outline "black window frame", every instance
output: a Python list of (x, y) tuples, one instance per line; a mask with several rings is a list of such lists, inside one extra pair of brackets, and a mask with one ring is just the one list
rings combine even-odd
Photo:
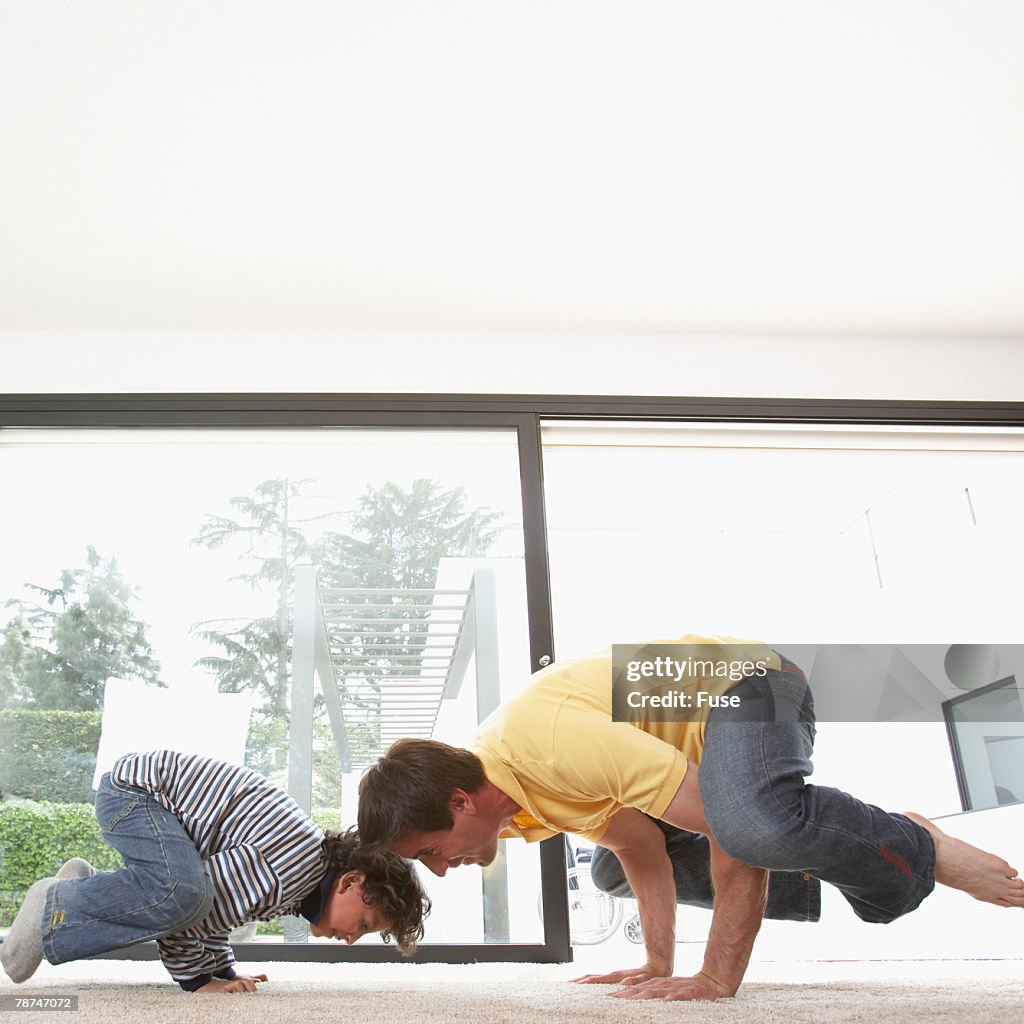
[[(532, 670), (542, 667), (542, 658), (555, 656), (545, 521), (541, 429), (543, 420), (580, 420), (743, 423), (918, 426), (923, 427), (1024, 427), (1024, 403), (735, 397), (575, 395), (268, 393), (197, 393), (0, 394), (0, 430), (18, 428), (314, 429), (318, 427), (428, 428), (503, 428), (517, 431), (520, 466), (530, 650)], [(559, 836), (540, 845), (545, 936), (543, 944), (424, 944), (413, 962), (566, 962), (572, 959), (567, 906), (563, 839)], [(264, 943), (237, 946), (238, 960), (393, 962), (398, 955), (387, 946)], [(111, 956), (154, 960), (155, 944), (149, 943)]]

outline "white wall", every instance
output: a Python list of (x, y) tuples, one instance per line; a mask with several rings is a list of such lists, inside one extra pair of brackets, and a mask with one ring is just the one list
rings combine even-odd
[(333, 392), (605, 394), (1007, 401), (1024, 400), (1024, 341), (998, 340), (761, 337), (625, 334), (297, 331), (0, 331), (0, 393), (153, 392)]
[(0, 325), (29, 328), (133, 327), (484, 328), (885, 334), (1019, 337), (1024, 326), (1019, 241), (1024, 231), (1023, 6), (1016, 0), (774, 0), (519, 0), (515, 5), (464, 0), (177, 0), (9, 0), (0, 7), (4, 155), (0, 170)]

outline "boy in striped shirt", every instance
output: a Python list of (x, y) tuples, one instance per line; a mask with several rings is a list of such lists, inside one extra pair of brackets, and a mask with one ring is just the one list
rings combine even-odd
[(354, 831), (324, 833), (286, 793), (244, 766), (172, 751), (164, 750), (121, 757), (101, 782), (94, 807), (104, 838), (121, 854), (125, 867), (113, 872), (96, 872), (84, 860), (70, 860), (54, 877), (35, 882), (0, 949), (0, 962), (13, 982), (26, 981), (44, 958), (57, 965), (155, 938), (163, 964), (184, 990), (204, 992), (252, 991), (267, 976), (237, 974), (228, 936), (231, 929), (245, 922), (298, 913), (308, 919), (312, 935), (353, 942), (371, 930), (394, 937), (402, 955), (414, 953), (430, 905), (410, 864), (396, 855), (362, 848)]

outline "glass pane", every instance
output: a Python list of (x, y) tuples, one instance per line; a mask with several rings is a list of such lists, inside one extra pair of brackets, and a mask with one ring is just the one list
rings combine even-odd
[[(529, 665), (517, 447), (515, 431), (362, 429), (181, 431), (35, 429), (0, 433), (0, 472), (7, 498), (0, 511), (0, 775), (0, 841), (6, 854), (0, 876), (2, 928), (26, 886), (72, 856), (84, 856), (100, 868), (114, 868), (118, 860), (97, 835), (91, 810), (93, 779), (126, 750), (182, 749), (247, 763), (284, 788), (309, 789), (314, 817), (325, 828), (354, 824), (359, 771), (394, 737), (411, 732), (468, 745), (479, 717), (523, 678)], [(436, 906), (426, 932), (428, 942), (543, 942), (543, 926), (534, 904), (540, 876), (537, 849), (523, 847), (482, 884), (479, 872), (458, 872), (442, 882), (424, 873)], [(338, 662), (332, 678), (346, 724), (343, 735), (333, 729), (324, 694), (332, 670), (318, 663), (309, 717), (298, 700), (301, 597), (295, 581), (313, 578)], [(452, 637), (463, 624), (471, 594), (480, 628), (466, 631), (454, 667)], [(281, 922), (259, 924), (260, 937), (280, 941)], [(17, 837), (35, 836), (33, 857), (22, 856)], [(370, 603), (381, 620), (369, 635), (364, 620)], [(405, 704), (390, 698), (401, 686), (412, 693)]]
[[(544, 472), (556, 656), (564, 659), (616, 643), (638, 643), (687, 633), (732, 635), (777, 644), (990, 644), (1019, 637), (1019, 581), (1024, 573), (1024, 544), (1019, 511), (1024, 503), (1024, 439), (1019, 432), (941, 431), (736, 425), (632, 423), (594, 424), (557, 421), (544, 425)], [(819, 723), (813, 782), (837, 786), (893, 811), (912, 808), (933, 817), (961, 810), (948, 739), (938, 705), (931, 721), (918, 723)], [(1019, 724), (1013, 734), (987, 746), (992, 775), (1017, 796), (1006, 767), (1023, 763)], [(710, 912), (685, 906), (677, 933), (685, 942), (706, 939)], [(802, 931), (767, 923), (758, 944), (762, 956), (772, 936), (780, 955), (789, 955)], [(628, 956), (629, 928), (623, 925), (602, 949)], [(991, 683), (1001, 675), (985, 674), (977, 684)], [(889, 752), (898, 752), (898, 771)]]
[(1019, 687), (1014, 676), (993, 685), (982, 688), (947, 705), (959, 770), (965, 793), (966, 810), (979, 810), (1024, 801), (1024, 708)]
[[(762, 425), (558, 424), (545, 426), (544, 464), (556, 646), (560, 658), (600, 647), (692, 632), (754, 638), (777, 644), (926, 644), (999, 643), (1019, 634), (1018, 582), (1024, 569), (1024, 537), (1019, 528), (1019, 510), (1024, 500), (1024, 437), (1018, 432), (776, 427)], [(815, 774), (882, 805), (915, 806), (932, 815), (956, 812), (961, 808), (947, 738), (937, 709), (930, 724), (821, 725)], [(893, 774), (861, 756), (869, 727), (875, 744), (911, 743), (927, 771)]]

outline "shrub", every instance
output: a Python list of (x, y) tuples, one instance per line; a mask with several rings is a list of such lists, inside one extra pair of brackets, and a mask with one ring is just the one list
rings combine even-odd
[(91, 786), (100, 734), (101, 713), (97, 711), (72, 711), (17, 708), (0, 710), (0, 794), (30, 799), (66, 802), (90, 802), (92, 798)]
[[(0, 928), (9, 925), (17, 911), (29, 886), (37, 880), (54, 874), (63, 862), (72, 857), (83, 857), (99, 870), (115, 870), (122, 865), (120, 855), (103, 840), (92, 804), (39, 803), (28, 801), (0, 801)], [(312, 816), (322, 828), (339, 828), (338, 812), (318, 811)], [(268, 922), (270, 932), (280, 933), (280, 922)]]
[(100, 870), (113, 870), (121, 866), (120, 855), (103, 841), (91, 804), (66, 804), (4, 801), (0, 803), (0, 925), (10, 924), (28, 888), (34, 881), (53, 874), (67, 858), (76, 856), (85, 858)]

